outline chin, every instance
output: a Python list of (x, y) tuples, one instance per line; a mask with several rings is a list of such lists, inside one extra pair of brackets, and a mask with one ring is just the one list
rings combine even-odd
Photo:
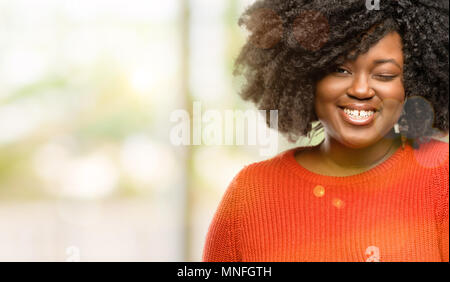
[(349, 138), (342, 138), (340, 143), (349, 148), (355, 149), (359, 149), (368, 147), (376, 143), (378, 141), (374, 139), (362, 138), (356, 138), (353, 137)]

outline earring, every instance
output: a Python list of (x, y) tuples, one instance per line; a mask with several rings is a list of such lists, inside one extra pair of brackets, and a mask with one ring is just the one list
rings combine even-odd
[(405, 149), (405, 145), (407, 141), (407, 139), (405, 135), (401, 134), (399, 125), (397, 122), (394, 126), (394, 130), (396, 134), (400, 134), (400, 136), (402, 144), (402, 149)]
[[(402, 135), (400, 131), (399, 125), (397, 122), (394, 127), (396, 133), (399, 134), (400, 134), (402, 144), (402, 148), (404, 151), (407, 140), (406, 136)], [(404, 106), (407, 103), (408, 98), (405, 96)], [(403, 107), (402, 111), (403, 113), (404, 115), (405, 113), (405, 108)]]
[(405, 149), (405, 145), (407, 141), (407, 140), (406, 136), (402, 135), (401, 134), (402, 149), (404, 150)]

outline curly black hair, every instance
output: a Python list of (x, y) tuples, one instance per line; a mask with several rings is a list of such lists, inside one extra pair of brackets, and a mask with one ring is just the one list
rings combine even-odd
[(243, 75), (245, 79), (240, 95), (244, 100), (253, 102), (261, 110), (278, 110), (278, 130), (292, 142), (296, 142), (300, 137), (309, 136), (323, 127), (318, 122), (315, 128), (313, 123), (318, 120), (314, 110), (314, 98), (315, 86), (318, 81), (346, 60), (354, 60), (360, 54), (364, 54), (383, 37), (394, 30), (402, 36), (405, 63), (404, 70), (404, 84), (407, 101), (399, 121), (401, 134), (413, 141), (413, 147), (428, 140), (437, 133), (448, 132), (449, 126), (448, 102), (449, 98), (449, 30), (448, 1), (420, 0), (378, 0), (379, 6), (369, 6), (377, 2), (360, 0), (260, 0), (249, 6), (239, 19), (239, 25), (245, 27), (250, 32), (247, 40), (235, 62), (234, 76)]

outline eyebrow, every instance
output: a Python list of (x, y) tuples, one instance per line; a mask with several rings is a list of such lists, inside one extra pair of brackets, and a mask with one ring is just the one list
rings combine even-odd
[(403, 68), (395, 61), (397, 60), (391, 59), (379, 59), (381, 60), (377, 60), (373, 63), (376, 65), (388, 63), (392, 63), (399, 67), (401, 69)]

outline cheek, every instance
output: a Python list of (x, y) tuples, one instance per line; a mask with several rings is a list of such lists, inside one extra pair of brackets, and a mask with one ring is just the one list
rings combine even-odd
[(315, 104), (315, 111), (318, 118), (324, 118), (326, 119), (330, 112), (330, 107), (336, 106), (336, 101), (345, 93), (346, 89), (346, 84), (341, 81), (343, 80), (337, 80), (331, 77), (327, 77), (317, 83), (316, 88), (314, 106)]
[(382, 113), (383, 117), (386, 122), (396, 122), (400, 116), (402, 111), (404, 99), (405, 99), (405, 93), (403, 85), (400, 81), (397, 83), (378, 86), (376, 90), (378, 94), (382, 100)]
[(399, 119), (402, 112), (403, 106), (402, 100), (394, 98), (385, 98), (383, 102), (383, 108), (380, 114), (381, 114), (382, 117), (384, 122), (390, 124), (395, 124), (398, 120)]
[(405, 96), (405, 92), (403, 84), (400, 79), (394, 83), (388, 83), (384, 84), (380, 83), (377, 85), (373, 87), (376, 92), (380, 97), (382, 100), (389, 99), (393, 99), (397, 100), (401, 102), (403, 101)]

